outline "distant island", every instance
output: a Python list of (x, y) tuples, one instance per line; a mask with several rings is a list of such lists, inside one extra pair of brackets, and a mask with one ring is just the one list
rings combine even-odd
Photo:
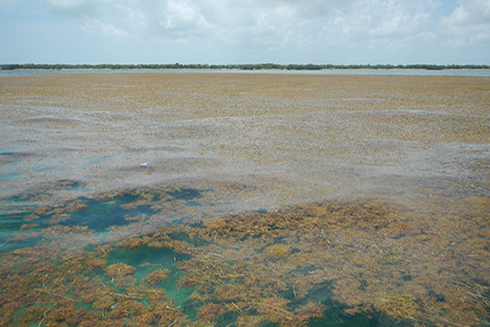
[(257, 64), (183, 64), (176, 63), (172, 64), (35, 64), (30, 63), (26, 64), (0, 64), (0, 70), (71, 70), (75, 69), (80, 70), (88, 69), (126, 70), (145, 69), (201, 69), (224, 70), (324, 70), (367, 69), (383, 69), (387, 70), (394, 69), (444, 70), (467, 69), (490, 69), (490, 65), (446, 65), (424, 64), (394, 65), (387, 64), (365, 65), (358, 64), (346, 65), (320, 64), (289, 64), (285, 65), (269, 63)]

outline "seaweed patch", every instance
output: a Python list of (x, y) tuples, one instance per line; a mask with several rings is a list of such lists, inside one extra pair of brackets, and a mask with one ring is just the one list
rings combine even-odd
[[(55, 255), (44, 247), (36, 246), (3, 253), (0, 274), (2, 325), (76, 326), (149, 325), (204, 326), (261, 326), (268, 323), (277, 326), (304, 326), (321, 322), (327, 326), (331, 315), (354, 321), (382, 315), (396, 323), (416, 326), (453, 324), (478, 325), (489, 323), (489, 295), (490, 275), (486, 263), (489, 247), (485, 232), (475, 234), (462, 227), (457, 237), (420, 228), (420, 219), (411, 210), (367, 199), (347, 202), (340, 201), (309, 204), (271, 212), (214, 216), (201, 224), (189, 223), (170, 224), (153, 233), (125, 238), (114, 244), (99, 244), (80, 251), (72, 251)], [(459, 265), (468, 251), (472, 251), (472, 265)]]

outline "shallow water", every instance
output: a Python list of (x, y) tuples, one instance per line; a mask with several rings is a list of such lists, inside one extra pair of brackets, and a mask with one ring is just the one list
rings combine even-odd
[(489, 79), (485, 77), (403, 76), (348, 76), (260, 74), (50, 74), (1, 76), (0, 83), (0, 289), (2, 293), (0, 325), (120, 326), (124, 325), (239, 326), (372, 326), (489, 325), (490, 308), (490, 212)]
[(126, 70), (122, 69), (114, 70), (94, 69), (86, 70), (88, 69), (54, 70), (46, 70), (38, 69), (36, 70), (0, 70), (0, 76), (5, 75), (24, 74), (62, 74), (85, 73), (91, 74), (96, 73), (105, 73), (109, 74), (120, 73), (126, 74), (131, 73), (141, 74), (142, 73), (169, 73), (174, 74), (185, 73), (198, 74), (202, 73), (207, 74), (211, 73), (224, 74), (294, 74), (327, 75), (408, 75), (437, 76), (479, 76), (486, 77), (490, 76), (490, 69), (452, 69), (436, 70), (414, 69), (342, 69), (308, 70), (252, 70), (231, 70), (193, 69), (164, 69), (146, 70), (138, 69)]

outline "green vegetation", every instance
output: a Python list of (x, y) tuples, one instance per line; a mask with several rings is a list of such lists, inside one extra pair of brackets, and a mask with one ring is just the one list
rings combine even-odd
[(347, 65), (319, 64), (292, 64), (284, 65), (271, 63), (255, 64), (221, 64), (217, 65), (199, 64), (181, 64), (177, 63), (171, 64), (81, 64), (37, 64), (29, 63), (27, 64), (0, 64), (0, 70), (34, 69), (39, 70), (85, 69), (100, 69), (121, 70), (144, 69), (226, 69), (249, 70), (261, 70), (265, 69), (284, 70), (312, 70), (335, 69), (417, 69), (434, 70), (457, 69), (490, 69), (490, 65), (446, 65), (424, 64), (396, 65), (385, 64), (369, 65), (371, 64), (363, 65), (359, 64)]

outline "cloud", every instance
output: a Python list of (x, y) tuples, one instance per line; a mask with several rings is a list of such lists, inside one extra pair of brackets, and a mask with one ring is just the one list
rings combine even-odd
[[(335, 42), (341, 39), (356, 41), (371, 39), (376, 40), (417, 33), (426, 26), (431, 17), (427, 10), (434, 1), (413, 0), (409, 1), (383, 0), (345, 0), (341, 2), (332, 0), (266, 0), (130, 0), (44, 0), (55, 12), (75, 17), (96, 17), (103, 23), (110, 23), (115, 26), (124, 25), (128, 32), (159, 35), (171, 38), (176, 37), (195, 36), (215, 38), (230, 45), (257, 45), (268, 44), (272, 46), (296, 45), (302, 47), (306, 44), (318, 41), (327, 43), (329, 38)], [(110, 12), (110, 19), (103, 17)]]
[(86, 21), (86, 24), (82, 28), (83, 31), (89, 33), (98, 35), (107, 38), (116, 39), (120, 39), (128, 35), (128, 33), (108, 23), (103, 23), (96, 19)]
[(158, 22), (158, 25), (162, 27), (166, 30), (183, 31), (195, 30), (200, 27), (200, 23), (205, 22), (205, 18), (201, 14), (199, 6), (189, 1), (180, 1), (172, 0), (168, 1), (166, 6), (163, 19)]
[(129, 0), (45, 0), (46, 4), (56, 13), (88, 20), (83, 27), (84, 32), (97, 33), (105, 37), (126, 35), (135, 38), (162, 41), (178, 40), (185, 43), (191, 43), (197, 38), (214, 45), (219, 44), (233, 48), (294, 51), (361, 46), (383, 50), (406, 48), (415, 44), (441, 42), (441, 35), (449, 36), (449, 43), (473, 43), (488, 40), (490, 33), (489, 17), (490, 12), (488, 0), (465, 0), (449, 15), (440, 19), (439, 26), (435, 17), (437, 9), (442, 6), (438, 0), (345, 0), (341, 2), (332, 0)]
[(325, 23), (333, 18), (333, 14), (341, 8), (346, 8), (360, 0), (346, 0), (342, 2), (326, 0), (305, 0), (301, 1), (281, 0), (260, 1), (256, 0), (241, 1), (221, 0), (201, 1), (206, 4), (204, 12), (206, 18), (213, 26), (213, 31), (226, 45), (251, 49), (263, 47), (268, 50), (289, 50), (294, 49), (299, 50), (319, 46), (318, 42), (322, 36), (322, 27)]
[[(411, 0), (413, 1), (351, 0), (341, 2), (335, 1), (296, 1), (276, 0), (260, 7), (246, 7), (245, 11), (237, 11), (241, 17), (233, 16), (236, 22), (242, 22), (240, 30), (250, 32), (237, 39), (244, 40), (251, 37), (263, 36), (276, 41), (273, 43), (285, 45), (289, 43), (299, 48), (310, 47), (331, 47), (361, 44), (382, 45), (386, 47), (400, 47), (407, 46), (412, 42), (426, 40), (433, 37), (429, 28), (434, 23), (431, 12), (436, 6), (436, 1)], [(229, 33), (236, 31), (231, 27)], [(230, 38), (236, 39), (233, 34)]]
[[(0, 24), (7, 33), (0, 34), (5, 47), (11, 55), (8, 60), (16, 61), (37, 43), (52, 44), (51, 49), (62, 48), (68, 41), (82, 53), (93, 61), (108, 60), (113, 57), (125, 62), (183, 61), (192, 62), (252, 62), (274, 61), (283, 63), (294, 62), (324, 62), (345, 63), (377, 61), (385, 63), (440, 62), (458, 63), (462, 62), (487, 63), (490, 49), (490, 0), (237, 0), (0, 0)], [(50, 53), (48, 60), (55, 57)], [(103, 52), (100, 45), (106, 45)]]
[(113, 10), (117, 11), (119, 15), (119, 23), (124, 25), (133, 33), (141, 37), (188, 38), (197, 35), (203, 37), (208, 35), (213, 36), (210, 31), (213, 26), (208, 21), (203, 13), (199, 2), (187, 0), (180, 1), (176, 0), (156, 1), (130, 0), (118, 1)]
[(467, 46), (479, 43), (486, 43), (490, 42), (490, 2), (487, 0), (462, 0), (457, 8), (448, 16), (441, 18), (440, 24), (442, 30), (450, 37), (446, 43), (447, 45), (460, 46)]
[(425, 42), (434, 38), (430, 28), (434, 23), (432, 12), (436, 6), (435, 2), (417, 0), (409, 1), (393, 1), (363, 0), (344, 7), (335, 7), (330, 13), (320, 20), (322, 31), (316, 41), (326, 48), (339, 47), (361, 47), (376, 48), (380, 50), (404, 48), (419, 42)]

